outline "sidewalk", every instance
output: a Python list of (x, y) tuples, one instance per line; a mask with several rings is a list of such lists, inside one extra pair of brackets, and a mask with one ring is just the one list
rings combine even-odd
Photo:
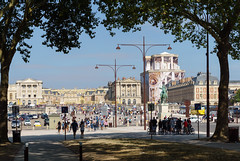
[[(21, 135), (22, 142), (26, 143), (27, 141), (29, 144), (29, 161), (47, 161), (45, 160), (54, 161), (65, 161), (69, 160), (72, 161), (79, 160), (77, 155), (68, 149), (64, 147), (61, 143), (61, 141), (64, 141), (64, 133), (59, 134), (54, 130), (24, 130)], [(132, 126), (130, 127), (125, 127), (109, 128), (102, 130), (98, 130), (94, 132), (88, 132), (88, 130), (85, 130), (85, 134), (84, 139), (99, 138), (136, 138), (151, 139), (151, 136), (146, 134), (148, 133), (142, 129), (144, 128), (139, 126)], [(191, 144), (211, 147), (218, 148), (240, 151), (240, 143), (231, 143), (211, 142), (200, 140), (198, 140), (198, 135), (196, 134), (194, 135), (152, 135), (152, 139), (163, 140), (171, 142), (178, 142)], [(24, 148), (15, 156), (15, 161), (20, 161), (24, 160)], [(67, 133), (67, 140), (72, 140), (73, 138), (72, 133)], [(200, 133), (200, 138), (205, 138), (207, 134)], [(80, 138), (79, 130), (76, 138)]]

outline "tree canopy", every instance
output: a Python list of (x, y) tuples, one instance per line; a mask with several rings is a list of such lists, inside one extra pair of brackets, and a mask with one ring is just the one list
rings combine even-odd
[[(230, 48), (229, 53), (233, 59), (239, 59), (239, 47), (238, 43), (240, 39), (239, 8), (240, 10), (239, 0), (201, 0), (194, 1), (192, 0), (186, 0), (172, 1), (166, 0), (156, 1), (152, 0), (144, 1), (115, 0), (95, 0), (95, 3), (99, 5), (99, 10), (106, 15), (103, 23), (108, 30), (112, 32), (115, 29), (120, 29), (125, 32), (141, 30), (140, 24), (141, 25), (147, 22), (160, 29), (164, 30), (165, 33), (170, 33), (175, 36), (175, 42), (177, 41), (181, 42), (187, 40), (189, 40), (199, 48), (202, 47), (206, 47), (206, 32), (208, 31), (214, 39), (216, 44), (223, 44), (221, 32), (229, 29), (228, 34)], [(217, 53), (217, 47), (213, 52)], [(209, 17), (207, 22), (207, 13)]]
[(233, 96), (233, 101), (234, 103), (239, 102), (240, 102), (240, 90), (237, 90), (237, 91), (234, 97)]
[(12, 60), (15, 54), (19, 52), (25, 62), (28, 62), (28, 58), (30, 57), (31, 41), (25, 41), (31, 39), (35, 28), (39, 28), (44, 31), (42, 36), (43, 40), (42, 44), (55, 49), (58, 52), (62, 52), (66, 55), (73, 48), (80, 48), (81, 42), (80, 35), (84, 32), (92, 38), (95, 36), (94, 29), (98, 26), (99, 22), (98, 18), (96, 18), (95, 14), (92, 10), (92, 4), (91, 0), (19, 0), (12, 0), (8, 1), (0, 1), (0, 37), (1, 35), (0, 44), (0, 68), (1, 72), (0, 97), (0, 142), (8, 141), (7, 134), (7, 94), (9, 75), (9, 71)]
[(222, 140), (226, 141), (228, 137), (228, 95), (229, 73), (228, 54), (234, 59), (240, 59), (239, 47), (240, 34), (240, 0), (180, 0), (176, 1), (170, 0), (160, 0), (158, 1), (152, 0), (132, 1), (126, 0), (95, 0), (95, 4), (99, 5), (99, 11), (106, 15), (102, 23), (109, 30), (111, 34), (115, 34), (113, 29), (120, 29), (124, 32), (133, 31), (137, 31), (141, 29), (140, 24), (149, 23), (153, 26), (163, 30), (166, 33), (170, 33), (175, 36), (175, 42), (181, 42), (186, 40), (190, 41), (198, 48), (207, 46), (207, 38), (206, 34), (207, 32), (211, 35), (215, 42), (214, 50), (213, 48), (211, 52), (216, 54), (218, 58), (220, 66), (220, 80), (219, 91), (218, 114), (216, 129), (212, 139)]

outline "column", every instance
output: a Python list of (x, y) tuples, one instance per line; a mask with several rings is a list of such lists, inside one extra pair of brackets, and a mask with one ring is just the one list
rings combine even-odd
[(162, 56), (162, 60), (161, 69), (164, 69), (164, 56)]

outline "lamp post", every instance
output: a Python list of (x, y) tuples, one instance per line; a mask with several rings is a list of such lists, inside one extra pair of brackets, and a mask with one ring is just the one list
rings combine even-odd
[(136, 69), (134, 65), (117, 65), (116, 62), (116, 58), (115, 61), (115, 65), (98, 64), (97, 63), (95, 69), (98, 69), (100, 65), (101, 66), (104, 66), (109, 67), (113, 70), (114, 74), (115, 82), (115, 93), (114, 91), (115, 95), (115, 127), (117, 127), (117, 103), (116, 88), (116, 81), (117, 73), (118, 69), (122, 67), (130, 66), (133, 68), (131, 69)]
[[(207, 137), (210, 137), (210, 123), (209, 116), (210, 112), (208, 111), (210, 111), (209, 106), (210, 103), (209, 98), (209, 35), (207, 30), (207, 51), (206, 55), (207, 59), (206, 57), (207, 61), (206, 59), (207, 63)], [(208, 11), (207, 13), (207, 23), (208, 21)]]
[[(117, 48), (115, 49), (120, 50), (120, 47), (118, 46), (133, 46), (138, 48), (142, 54), (143, 58), (143, 79), (144, 83), (143, 88), (143, 95), (144, 111), (144, 130), (146, 130), (146, 82), (145, 77), (146, 69), (145, 62), (146, 64), (145, 56), (148, 50), (153, 47), (156, 46), (168, 46), (167, 50), (168, 49), (169, 50), (173, 49), (170, 46), (170, 44), (145, 44), (145, 38), (143, 35), (143, 44), (118, 44)], [(146, 50), (145, 47), (148, 46), (148, 47)], [(140, 48), (141, 46), (142, 48), (142, 49)]]

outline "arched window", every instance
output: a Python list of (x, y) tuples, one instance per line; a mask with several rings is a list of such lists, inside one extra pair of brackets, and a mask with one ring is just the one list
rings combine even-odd
[(124, 98), (122, 101), (122, 104), (125, 104), (126, 102)]
[(129, 98), (128, 100), (128, 105), (130, 105), (131, 104), (131, 100)]
[(25, 105), (25, 100), (24, 101), (23, 99), (22, 104)]
[(28, 100), (28, 105), (32, 104), (31, 103), (31, 100)]
[(133, 102), (134, 106), (136, 103), (136, 99), (134, 99)]

